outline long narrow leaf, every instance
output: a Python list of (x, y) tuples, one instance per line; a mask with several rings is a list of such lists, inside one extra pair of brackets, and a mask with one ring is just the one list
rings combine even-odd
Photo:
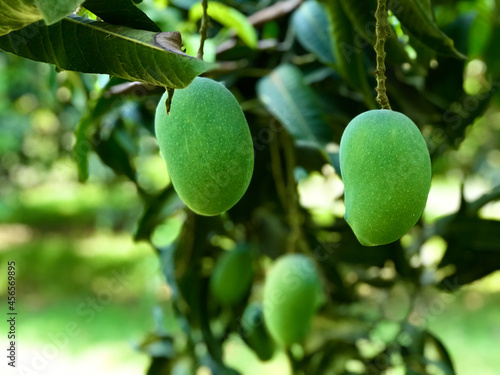
[(298, 141), (303, 141), (315, 144), (320, 147), (331, 141), (331, 134), (330, 129), (322, 117), (321, 109), (318, 104), (319, 100), (315, 92), (308, 86), (304, 82), (304, 78), (302, 73), (297, 67), (290, 65), (282, 65), (276, 69), (270, 74), (259, 81), (257, 85), (257, 91), (259, 98), (270, 112), (281, 122), (292, 136)]
[(4, 36), (0, 38), (0, 48), (26, 58), (53, 64), (62, 70), (72, 70), (87, 73), (96, 73), (107, 74), (128, 80), (145, 82), (155, 85), (176, 88), (184, 88), (198, 75), (207, 70), (208, 65), (203, 61), (187, 55), (178, 49), (172, 38), (181, 38), (179, 33), (156, 33), (117, 26), (76, 16), (71, 16), (54, 25), (48, 27), (42, 22), (38, 22)]
[(327, 12), (333, 27), (330, 31), (335, 53), (337, 60), (337, 67), (340, 73), (349, 84), (363, 94), (367, 106), (373, 109), (376, 108), (375, 99), (375, 91), (370, 88), (364, 67), (363, 56), (363, 50), (355, 41), (355, 32), (350, 21), (341, 5), (340, 0), (322, 0), (326, 6)]
[(334, 64), (336, 61), (333, 50), (333, 45), (331, 42), (329, 32), (330, 26), (324, 5), (313, 0), (308, 0), (303, 3), (294, 13), (292, 17), (292, 24), (296, 32), (297, 38), (304, 48), (317, 56), (319, 60), (326, 64)]

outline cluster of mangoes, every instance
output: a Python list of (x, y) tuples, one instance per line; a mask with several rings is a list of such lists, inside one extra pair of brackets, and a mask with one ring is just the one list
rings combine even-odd
[[(244, 115), (236, 99), (223, 85), (210, 79), (197, 77), (187, 88), (177, 91), (168, 116), (163, 103), (167, 100), (167, 92), (162, 98), (156, 112), (155, 126), (157, 139), (175, 189), (186, 205), (198, 214), (210, 216), (219, 214), (227, 210), (239, 201), (247, 189), (252, 176), (254, 160), (252, 138)], [(429, 154), (424, 139), (415, 124), (403, 114), (389, 110), (373, 110), (361, 114), (352, 120), (343, 134), (340, 146), (340, 164), (345, 190), (345, 217), (361, 244), (371, 246), (386, 244), (397, 240), (411, 229), (422, 214), (430, 187), (431, 169)]]
[[(400, 238), (414, 226), (425, 207), (431, 179), (431, 164), (425, 141), (415, 124), (403, 114), (389, 110), (373, 110), (361, 114), (352, 120), (343, 134), (340, 146), (340, 164), (345, 193), (345, 218), (362, 245), (370, 246), (387, 244)], [(253, 173), (254, 153), (248, 125), (236, 99), (222, 84), (206, 78), (197, 78), (185, 89), (177, 91), (168, 116), (164, 104), (167, 98), (165, 93), (157, 109), (155, 123), (157, 139), (175, 189), (180, 197), (190, 209), (199, 214), (208, 216), (217, 215), (229, 209), (240, 200), (248, 187)], [(277, 259), (266, 278), (262, 303), (255, 302), (248, 305), (242, 317), (241, 332), (243, 338), (263, 361), (271, 358), (276, 343), (286, 346), (303, 341), (309, 331), (321, 291), (321, 282), (314, 264), (306, 255), (288, 254)], [(221, 304), (230, 306), (241, 302), (249, 295), (253, 279), (252, 263), (253, 257), (250, 247), (238, 247), (220, 257), (213, 271), (210, 282), (211, 295)]]
[[(311, 321), (319, 304), (322, 288), (317, 270), (312, 260), (301, 254), (289, 254), (280, 257), (275, 261), (266, 277), (262, 302), (252, 302), (246, 308), (241, 318), (240, 334), (244, 340), (255, 352), (261, 360), (267, 360), (271, 358), (277, 344), (287, 347), (293, 344), (302, 342), (308, 333), (311, 325)], [(210, 278), (210, 292), (215, 301), (224, 306), (233, 306), (244, 301), (249, 294), (253, 279), (252, 262), (253, 256), (251, 248), (247, 246), (240, 246), (221, 255), (218, 260)]]

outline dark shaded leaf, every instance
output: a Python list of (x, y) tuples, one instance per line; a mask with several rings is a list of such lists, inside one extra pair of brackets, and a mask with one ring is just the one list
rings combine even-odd
[[(157, 225), (159, 224), (172, 213), (170, 209), (165, 212), (164, 206), (173, 198), (177, 197), (172, 184), (167, 187), (161, 193), (149, 201), (139, 222), (134, 238), (135, 241), (145, 240), (149, 240), (152, 233)], [(174, 209), (178, 205), (174, 203)]]
[(180, 34), (175, 32), (169, 33), (156, 33), (117, 26), (76, 16), (70, 16), (55, 25), (47, 26), (42, 22), (38, 22), (4, 36), (0, 38), (0, 48), (26, 58), (53, 64), (62, 70), (72, 70), (88, 73), (97, 73), (113, 75), (127, 80), (144, 82), (156, 85), (177, 88), (184, 88), (198, 75), (205, 71), (208, 66), (204, 61), (185, 55), (180, 49)]
[(87, 9), (99, 17), (104, 21), (116, 25), (154, 32), (161, 32), (161, 30), (146, 14), (136, 7), (132, 0), (108, 0), (104, 1), (100, 0), (86, 0), (83, 5)]
[(106, 138), (102, 138), (100, 134), (96, 133), (94, 140), (94, 149), (102, 161), (118, 175), (124, 175), (132, 181), (136, 182), (136, 172), (134, 167), (133, 167), (129, 157), (129, 153), (124, 146), (120, 139), (120, 128), (123, 120), (118, 119), (111, 134)]
[[(465, 61), (453, 58), (444, 57), (439, 59), (437, 68), (429, 69), (426, 79), (426, 90), (431, 97), (439, 97), (441, 106), (450, 106), (452, 102), (463, 100), (465, 94), (463, 89)], [(468, 38), (470, 27), (476, 17), (476, 13), (465, 13), (458, 17), (444, 29), (448, 35), (455, 40), (458, 49), (461, 53), (468, 54)]]
[(477, 217), (471, 217), (463, 215), (457, 215), (444, 218), (435, 223), (437, 234), (441, 235), (448, 245), (446, 252), (438, 267), (444, 267), (448, 265), (455, 265), (455, 271), (439, 283), (439, 287), (452, 291), (481, 278), (496, 270), (500, 269), (500, 221), (480, 219)]
[(467, 204), (467, 209), (466, 207), (467, 214), (471, 215), (476, 215), (479, 210), (487, 204), (493, 201), (500, 200), (500, 186), (495, 186), (492, 190), (478, 198), (474, 201)]
[(399, 20), (404, 27), (416, 38), (429, 47), (440, 53), (462, 59), (467, 58), (455, 48), (453, 40), (441, 31), (435, 22), (431, 11), (425, 4), (419, 0), (399, 0), (388, 2), (389, 7)]
[(442, 362), (440, 367), (445, 373), (445, 375), (455, 375), (455, 371), (453, 363), (447, 349), (441, 340), (433, 334), (427, 330), (427, 340), (432, 342), (435, 346), (440, 356)]
[[(354, 42), (356, 47), (362, 48), (368, 45), (375, 46), (376, 40), (376, 20), (374, 15), (377, 7), (377, 0), (362, 0), (356, 1), (344, 0), (340, 0), (341, 4), (353, 27), (354, 31)], [(394, 31), (391, 26), (390, 31), (390, 36), (386, 41), (385, 48), (387, 55), (386, 61), (396, 64), (400, 64), (409, 60), (407, 55), (401, 42), (399, 42)]]
[(170, 374), (172, 370), (173, 364), (174, 364), (170, 359), (162, 357), (152, 357), (151, 362), (148, 369), (146, 373), (146, 375), (157, 375)]
[(363, 96), (367, 106), (372, 109), (376, 108), (375, 97), (375, 91), (370, 88), (365, 70), (363, 48), (356, 43), (356, 35), (351, 23), (344, 10), (339, 0), (324, 0), (322, 1), (326, 6), (327, 11), (332, 27), (330, 33), (334, 51), (337, 61), (337, 68), (342, 77), (354, 88), (360, 92)]
[[(77, 164), (79, 179), (81, 182), (85, 182), (88, 178), (88, 153), (92, 150), (95, 143), (94, 135), (97, 129), (100, 119), (114, 107), (121, 99), (101, 95), (94, 101), (89, 103), (87, 113), (80, 121), (75, 132), (75, 144), (73, 148), (73, 157)], [(111, 86), (116, 79), (111, 79), (106, 87)]]

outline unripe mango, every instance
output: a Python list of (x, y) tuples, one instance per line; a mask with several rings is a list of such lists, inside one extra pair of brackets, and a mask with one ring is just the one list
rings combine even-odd
[(256, 353), (260, 360), (265, 361), (269, 360), (274, 355), (275, 345), (272, 339), (268, 333), (264, 322), (263, 309), (261, 303), (254, 302), (247, 306), (243, 314), (241, 321), (241, 328), (240, 333), (243, 339), (252, 350)]
[(275, 262), (267, 276), (264, 289), (263, 301), (265, 322), (272, 337), (278, 342), (286, 346), (302, 341), (309, 331), (312, 318), (317, 305), (316, 300), (320, 281), (314, 264), (309, 258), (301, 254), (290, 254), (281, 257)]
[(390, 110), (372, 110), (363, 113), (354, 118), (346, 128), (340, 143), (340, 163), (345, 195), (345, 218), (361, 244), (367, 246), (373, 246), (385, 244), (395, 241), (408, 232), (416, 223), (424, 210), (430, 188), (431, 178), (431, 164), (428, 150), (424, 139), (418, 128), (406, 115)]
[(187, 88), (176, 90), (171, 104), (170, 115), (166, 114), (165, 103), (168, 93), (164, 94), (157, 107), (155, 119), (155, 129), (157, 140), (174, 187), (180, 197), (189, 208), (199, 214), (209, 216), (217, 215), (229, 209), (241, 199), (249, 184), (253, 171), (254, 159), (252, 138), (244, 115), (237, 101), (228, 89), (221, 84), (210, 79), (197, 77)]
[(216, 264), (210, 279), (210, 289), (213, 296), (221, 303), (225, 305), (232, 305), (241, 301), (248, 292), (251, 286), (253, 277), (252, 260), (252, 255), (250, 247), (244, 246), (226, 252), (219, 257)]

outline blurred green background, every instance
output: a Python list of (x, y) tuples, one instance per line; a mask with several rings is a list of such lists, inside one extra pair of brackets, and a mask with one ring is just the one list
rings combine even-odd
[[(33, 360), (54, 341), (62, 342), (51, 361), (42, 366), (41, 373), (54, 375), (94, 373), (127, 375), (145, 373), (151, 358), (139, 349), (150, 333), (158, 330), (159, 315), (165, 317), (161, 329), (169, 333), (181, 335), (170, 304), (171, 291), (164, 281), (158, 258), (153, 248), (146, 242), (134, 243), (132, 236), (143, 209), (136, 185), (117, 175), (92, 151), (89, 158), (89, 180), (84, 184), (78, 182), (78, 171), (72, 157), (75, 126), (85, 114), (89, 102), (96, 98), (110, 78), (67, 72), (58, 73), (50, 66), (22, 59), (0, 52), (0, 241), (1, 275), (5, 275), (7, 261), (16, 260), (18, 288), (17, 308), (19, 312), (19, 356)], [(449, 295), (430, 287), (424, 288), (416, 303), (414, 319), (424, 319), (424, 324), (446, 344), (459, 375), (479, 374), (496, 375), (500, 364), (496, 343), (500, 342), (500, 271), (496, 272)], [(434, 177), (424, 220), (428, 224), (445, 215), (456, 212), (460, 204), (460, 190), (465, 175), (464, 196), (470, 202), (500, 184), (500, 96), (495, 92), (495, 98), (487, 111), (467, 130), (465, 139), (458, 148), (447, 150), (434, 164)], [(137, 180), (140, 187), (151, 194), (157, 193), (170, 184), (165, 165), (159, 154), (154, 138), (145, 128), (151, 125), (151, 117), (142, 116), (137, 101), (126, 99), (115, 109), (116, 117), (126, 118), (125, 128), (134, 128), (135, 143), (129, 145), (124, 137), (121, 144), (134, 149), (132, 162), (139, 174)], [(326, 222), (343, 213), (342, 182), (331, 167), (302, 177), (299, 183), (300, 204), (319, 222)], [(263, 364), (235, 335), (225, 345), (225, 357), (228, 365), (246, 374), (286, 374), (290, 371), (287, 357), (280, 351), (271, 362)], [(439, 237), (427, 241), (411, 261), (414, 267), (425, 266), (432, 274), (447, 247)], [(484, 76), (484, 65), (478, 59), (467, 62), (464, 88), (470, 94), (478, 93)], [(181, 211), (165, 222), (157, 233), (163, 245), (173, 241), (179, 233), (184, 218)], [(485, 205), (478, 214), (482, 218), (500, 220), (500, 202)], [(143, 98), (140, 108), (155, 109), (158, 97)], [(359, 294), (368, 298), (377, 298), (376, 293), (365, 283)], [(157, 7), (145, 1), (149, 14), (160, 22)], [(1, 300), (5, 301), (6, 277), (0, 278)], [(68, 323), (78, 332), (71, 338), (66, 332)], [(179, 18), (174, 10), (168, 17)], [(395, 370), (386, 374), (404, 374)]]

